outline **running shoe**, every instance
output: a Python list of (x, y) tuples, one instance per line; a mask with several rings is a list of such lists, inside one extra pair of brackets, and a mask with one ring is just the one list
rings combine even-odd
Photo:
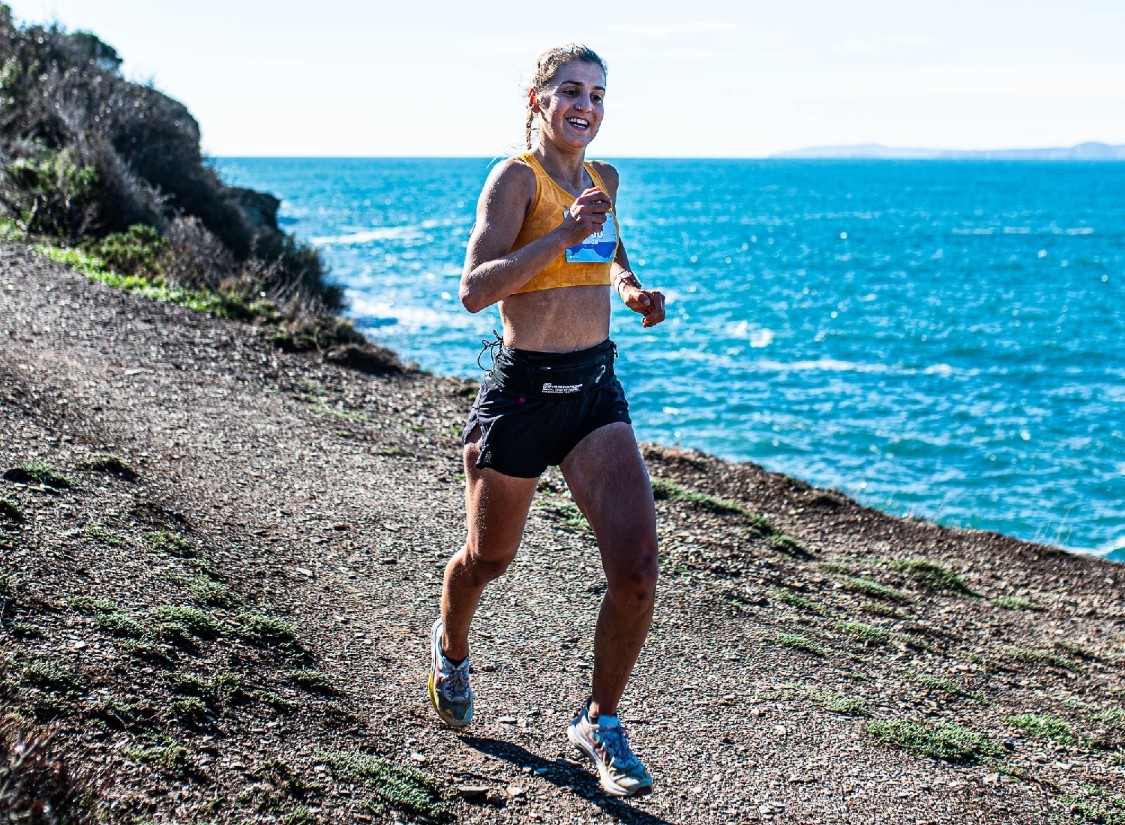
[(433, 707), (439, 716), (446, 724), (456, 727), (466, 727), (471, 721), (473, 712), (474, 698), (469, 682), (470, 665), (468, 656), (460, 665), (454, 665), (446, 656), (442, 650), (441, 643), (443, 632), (443, 624), (440, 618), (433, 625), (431, 637), (431, 672), (429, 678), (429, 694)]
[(579, 711), (567, 729), (567, 737), (572, 744), (592, 759), (599, 773), (602, 787), (607, 793), (616, 796), (643, 796), (652, 792), (652, 776), (632, 751), (628, 742), (628, 734), (617, 717), (601, 716), (596, 724), (588, 718), (588, 704)]

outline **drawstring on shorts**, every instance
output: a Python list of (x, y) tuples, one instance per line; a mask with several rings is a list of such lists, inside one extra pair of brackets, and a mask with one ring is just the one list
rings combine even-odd
[[(501, 334), (493, 329), (493, 339), (482, 339), (482, 349), (478, 354), (477, 361), (478, 367), (483, 371), (491, 371), (494, 367), (498, 350), (503, 346), (503, 340)], [(488, 351), (492, 364), (487, 368), (483, 365), (482, 360), (486, 351)]]

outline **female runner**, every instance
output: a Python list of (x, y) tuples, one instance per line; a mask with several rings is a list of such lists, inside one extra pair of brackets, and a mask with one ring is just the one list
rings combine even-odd
[(463, 437), (468, 521), (467, 542), (446, 566), (439, 619), (433, 625), (430, 699), (440, 718), (449, 725), (463, 727), (471, 722), (474, 698), (469, 683), (469, 629), (485, 586), (504, 573), (517, 552), (539, 476), (551, 465), (559, 466), (575, 501), (594, 531), (608, 584), (594, 632), (594, 666), (590, 696), (567, 729), (568, 739), (595, 762), (604, 790), (615, 795), (641, 795), (651, 792), (652, 777), (632, 751), (617, 715), (620, 700), (651, 624), (657, 575), (657, 540), (650, 482), (633, 434), (624, 393), (614, 374), (615, 345), (608, 339), (612, 291), (650, 327), (664, 320), (664, 295), (643, 288), (631, 270), (614, 211), (619, 175), (608, 163), (586, 160), (586, 149), (601, 127), (606, 80), (605, 63), (589, 48), (574, 43), (542, 53), (528, 93), (527, 151), (496, 166), (480, 195), (459, 292), (470, 313), (498, 303), (503, 324), (502, 346), (471, 410)]

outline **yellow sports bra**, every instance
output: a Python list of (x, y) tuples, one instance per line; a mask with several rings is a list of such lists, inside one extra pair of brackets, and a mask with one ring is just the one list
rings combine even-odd
[[(610, 270), (619, 242), (619, 227), (615, 214), (611, 213), (612, 221), (607, 221), (602, 232), (588, 236), (582, 243), (569, 248), (512, 294), (518, 294), (564, 287), (611, 284)], [(532, 169), (536, 178), (536, 196), (531, 212), (525, 220), (510, 252), (523, 247), (558, 227), (576, 197), (560, 186), (543, 168), (535, 156), (529, 151), (517, 156)], [(608, 192), (601, 178), (590, 163), (585, 163), (585, 169), (596, 186)]]

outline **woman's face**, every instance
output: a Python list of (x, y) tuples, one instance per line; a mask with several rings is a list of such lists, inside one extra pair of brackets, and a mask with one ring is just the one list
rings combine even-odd
[(582, 61), (571, 61), (561, 66), (544, 92), (531, 101), (532, 109), (538, 114), (541, 140), (547, 140), (562, 148), (585, 148), (596, 135), (604, 114), (605, 75), (599, 64)]

